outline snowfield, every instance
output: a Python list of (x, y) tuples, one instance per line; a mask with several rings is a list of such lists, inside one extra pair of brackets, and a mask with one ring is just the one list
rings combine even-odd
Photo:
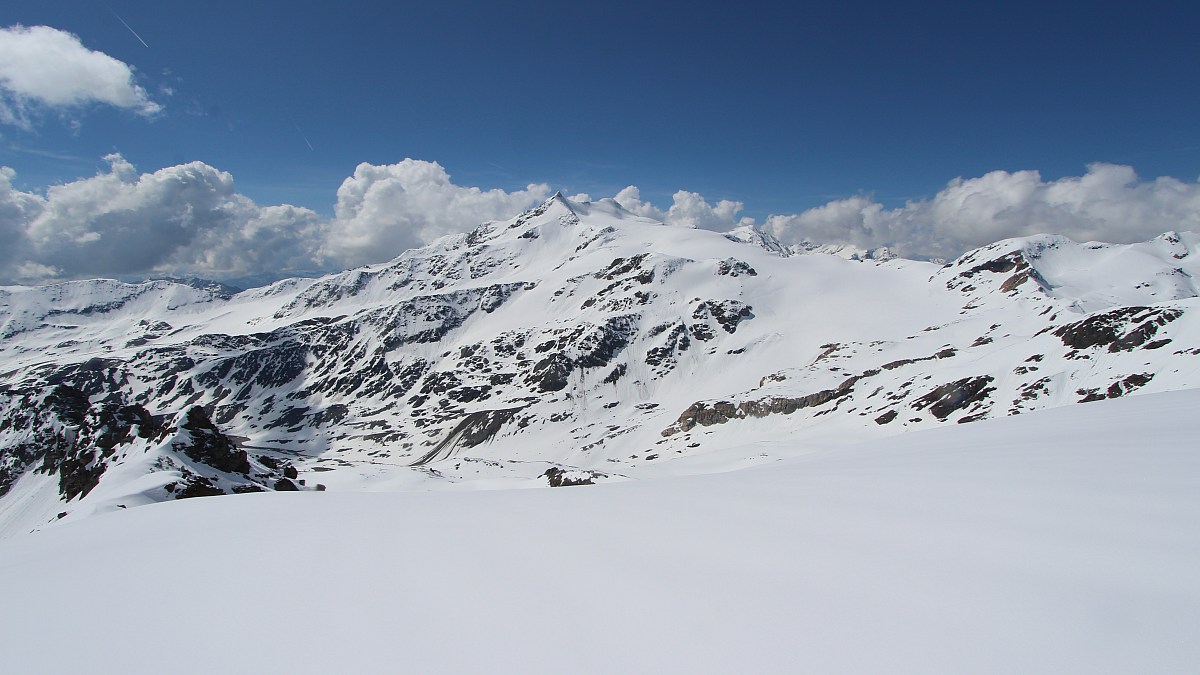
[(807, 454), (748, 470), (561, 489), (382, 493), (260, 493), (159, 503), (58, 524), (0, 542), (0, 629), (3, 670), (14, 673), (403, 672), (621, 673), (862, 672), (1195, 673), (1200, 652), (1200, 460), (1194, 422), (1200, 390), (1134, 396), (910, 433)]

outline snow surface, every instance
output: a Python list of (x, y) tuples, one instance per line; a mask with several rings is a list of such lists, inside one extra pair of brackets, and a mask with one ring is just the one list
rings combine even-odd
[(1064, 407), (886, 438), (742, 471), (551, 490), (378, 493), (264, 493), (161, 503), (57, 525), (0, 543), (0, 632), (5, 671), (25, 673), (274, 672), (845, 672), (1194, 673), (1200, 653), (1200, 456), (1193, 422), (1200, 391), (1188, 390)]

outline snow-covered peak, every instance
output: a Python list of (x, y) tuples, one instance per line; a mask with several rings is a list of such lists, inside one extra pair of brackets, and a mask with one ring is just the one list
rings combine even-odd
[(996, 292), (1013, 296), (1033, 292), (1070, 304), (1077, 311), (1088, 312), (1124, 305), (1147, 305), (1196, 297), (1200, 292), (1196, 279), (1200, 272), (1200, 257), (1195, 254), (1200, 236), (1193, 232), (1169, 232), (1149, 241), (1133, 244), (1079, 243), (1060, 235), (1039, 235), (1008, 239), (968, 252), (944, 268), (938, 275), (950, 286), (968, 292)]
[(792, 254), (792, 251), (771, 234), (763, 231), (755, 225), (743, 224), (736, 227), (725, 234), (728, 239), (757, 246), (776, 254), (785, 257)]
[(818, 254), (831, 255), (853, 261), (862, 261), (885, 262), (896, 259), (898, 256), (887, 247), (864, 248), (848, 244), (823, 244), (806, 241), (789, 247), (789, 251), (793, 254)]
[(167, 280), (158, 280), (132, 284), (110, 279), (93, 279), (30, 287), (18, 286), (0, 287), (0, 337), (9, 338), (24, 332), (58, 325), (69, 331), (82, 326), (115, 321), (136, 322), (155, 312), (175, 310), (189, 306), (223, 300), (227, 298), (220, 287), (198, 287)]

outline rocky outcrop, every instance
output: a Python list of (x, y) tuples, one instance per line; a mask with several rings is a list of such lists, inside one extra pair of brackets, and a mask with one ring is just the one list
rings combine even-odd
[(1156, 336), (1160, 328), (1182, 316), (1182, 311), (1176, 309), (1139, 306), (1120, 308), (1092, 315), (1085, 319), (1062, 326), (1054, 330), (1052, 334), (1060, 338), (1065, 346), (1080, 350), (1106, 346), (1109, 352), (1129, 351), (1144, 346), (1151, 349), (1165, 346), (1166, 342), (1151, 344), (1152, 339)]
[(927, 407), (936, 418), (943, 420), (955, 412), (985, 401), (987, 397), (996, 388), (987, 386), (995, 380), (991, 375), (965, 378), (939, 386), (916, 400), (912, 406), (919, 410)]
[(175, 449), (194, 461), (207, 465), (223, 472), (232, 473), (248, 474), (250, 469), (248, 453), (240, 449), (212, 423), (204, 409), (197, 406), (188, 410), (185, 421), (180, 427), (189, 432), (185, 439), (173, 444)]
[(541, 475), (547, 479), (549, 487), (565, 487), (595, 484), (598, 479), (607, 478), (606, 474), (594, 471), (574, 469), (566, 469), (559, 467), (551, 467)]
[(430, 451), (413, 463), (413, 466), (425, 465), (437, 459), (443, 459), (450, 456), (455, 449), (476, 447), (492, 439), (499, 430), (515, 416), (523, 408), (517, 407), (505, 409), (478, 411), (466, 415), (448, 435)]
[(773, 396), (736, 403), (728, 401), (700, 401), (693, 404), (679, 416), (676, 422), (662, 431), (660, 435), (667, 437), (679, 433), (689, 431), (697, 426), (708, 426), (725, 423), (731, 420), (748, 418), (760, 418), (776, 414), (791, 414), (801, 409), (821, 406), (851, 394), (853, 385), (860, 377), (851, 377), (836, 389), (824, 390), (800, 397)]

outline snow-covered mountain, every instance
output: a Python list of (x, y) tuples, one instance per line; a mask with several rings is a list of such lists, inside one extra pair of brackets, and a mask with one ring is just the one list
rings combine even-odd
[(407, 252), (390, 262), (316, 279), (293, 279), (231, 295), (217, 287), (158, 281), (135, 285), (99, 280), (0, 291), (0, 531), (26, 531), (50, 521), (182, 497), (266, 490), (382, 490), (554, 485), (728, 470), (810, 450), (926, 428), (1138, 393), (1200, 386), (1197, 234), (1173, 232), (1137, 245), (1079, 244), (1054, 235), (1007, 240), (970, 252), (946, 266), (873, 255), (870, 264), (833, 255), (795, 255), (761, 232), (718, 233), (668, 226), (631, 215), (610, 200), (579, 204), (557, 196), (529, 212)]

